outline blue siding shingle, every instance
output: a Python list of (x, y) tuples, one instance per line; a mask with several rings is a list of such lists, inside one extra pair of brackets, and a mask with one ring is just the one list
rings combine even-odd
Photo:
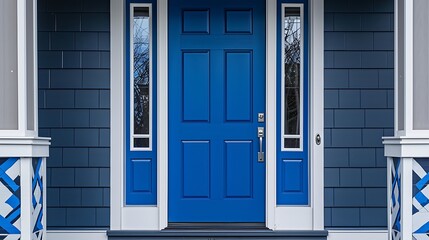
[(385, 109), (388, 107), (387, 102), (387, 91), (385, 90), (362, 90), (361, 93), (361, 104), (362, 108), (368, 109), (372, 108)]
[(110, 212), (109, 208), (97, 208), (96, 211), (96, 225), (104, 226), (109, 224)]
[(51, 35), (51, 49), (54, 50), (74, 50), (75, 48), (75, 39), (74, 41), (75, 36), (74, 33), (70, 32), (52, 32)]
[(50, 150), (49, 154), (49, 158), (47, 162), (47, 166), (48, 168), (61, 167), (62, 165), (63, 152), (63, 148), (53, 147), (51, 147)]
[(47, 219), (47, 225), (50, 227), (61, 227), (66, 226), (66, 208), (49, 207), (48, 209), (47, 207), (47, 215), (49, 216)]
[(103, 206), (103, 189), (101, 188), (82, 188), (82, 205), (80, 206), (89, 207), (98, 207)]
[(361, 147), (362, 145), (362, 133), (361, 129), (346, 129), (334, 128), (336, 129), (332, 129), (332, 145), (338, 147)]
[[(367, 206), (370, 207), (387, 207), (387, 197), (386, 199), (387, 190), (384, 188), (369, 188), (365, 189), (365, 201)], [(383, 213), (382, 216), (385, 216)]]
[(53, 89), (70, 89), (81, 88), (82, 86), (82, 70), (76, 69), (54, 69), (56, 70), (51, 70), (50, 79), (50, 88)]
[(349, 73), (347, 70), (337, 69), (326, 69), (324, 79), (325, 77), (325, 88), (328, 89), (335, 89), (348, 88), (349, 85), (348, 81), (349, 77)]
[(64, 109), (63, 111), (62, 109), (63, 117), (63, 127), (66, 128), (82, 128), (89, 127), (89, 110), (87, 109)]
[(92, 128), (90, 129), (75, 129), (75, 146), (82, 147), (98, 147), (99, 145), (99, 129)]
[(92, 167), (109, 167), (110, 165), (110, 149), (108, 148), (90, 148), (89, 151), (89, 166)]
[(341, 187), (343, 188), (338, 188), (334, 189), (334, 200), (335, 206), (340, 207), (359, 207), (364, 206), (365, 200), (365, 194), (364, 189), (360, 188), (353, 188)]
[(53, 169), (49, 169), (51, 174), (50, 173), (51, 182), (50, 186), (57, 187), (72, 187), (76, 184), (75, 183), (74, 169), (70, 168), (51, 168)]
[(337, 109), (339, 110), (335, 110), (335, 117), (334, 115), (335, 123), (335, 127), (338, 128), (360, 128), (364, 127), (365, 123), (365, 114), (364, 110), (360, 109), (354, 109), (350, 110), (346, 109)]
[(376, 167), (376, 156), (375, 152), (376, 152), (374, 148), (357, 148), (355, 149), (350, 149), (350, 167), (355, 167), (359, 168), (366, 167)]
[(325, 0), (325, 115), (325, 183), (325, 226), (335, 228), (367, 227), (386, 228), (387, 224), (386, 195), (386, 160), (381, 137), (393, 134), (394, 72), (394, 35), (393, 0)]
[(47, 191), (47, 204), (52, 207), (56, 207), (60, 206), (60, 189), (58, 188), (48, 188)]
[(46, 100), (46, 107), (49, 108), (56, 108), (60, 109), (67, 108), (74, 108), (74, 101), (75, 97), (74, 95), (74, 91), (70, 90), (48, 90), (45, 92)]
[(63, 167), (88, 167), (88, 161), (89, 163), (88, 154), (88, 149), (84, 148), (64, 148), (63, 151)]
[(99, 91), (97, 90), (77, 90), (75, 91), (76, 103), (76, 107), (79, 108), (85, 108), (85, 109), (89, 108), (93, 109), (95, 108), (99, 108)]
[(96, 209), (98, 208), (67, 208), (67, 214), (66, 212), (67, 222), (67, 226), (72, 227), (93, 227), (97, 226), (96, 223)]
[(60, 189), (60, 202), (61, 206), (70, 207), (78, 207), (82, 205), (82, 202), (81, 189), (77, 188), (64, 188)]
[(325, 152), (324, 156), (325, 162), (325, 167), (329, 168), (332, 167), (348, 167), (349, 165), (349, 149), (341, 148), (325, 148)]
[(361, 169), (355, 168), (342, 168), (344, 169), (340, 169), (340, 186), (343, 187), (361, 187), (362, 185), (362, 176)]
[(77, 69), (81, 68), (81, 52), (69, 51), (64, 51), (63, 54), (63, 68), (66, 69)]
[(110, 3), (109, 1), (101, 0), (92, 0), (90, 1), (83, 1), (83, 12), (102, 12), (109, 13), (110, 11)]
[(78, 187), (100, 187), (99, 182), (100, 180), (99, 175), (100, 169), (98, 168), (76, 168), (75, 173), (75, 186)]
[(347, 32), (349, 33), (345, 33), (345, 42), (346, 44), (345, 49), (348, 50), (373, 50), (374, 48), (374, 34), (371, 32)]
[(343, 89), (339, 91), (339, 107), (342, 108), (350, 108), (348, 109), (360, 108), (361, 106), (361, 91), (359, 90), (355, 90)]
[(98, 50), (99, 43), (98, 34), (99, 33), (93, 32), (76, 32), (75, 35), (75, 44), (76, 50)]
[(83, 13), (82, 16), (82, 31), (92, 31), (101, 32), (103, 31), (108, 32), (110, 28), (110, 20), (109, 13)]
[(332, 227), (352, 227), (359, 226), (360, 224), (360, 209), (358, 208), (332, 208)]
[(72, 32), (81, 30), (81, 14), (79, 13), (64, 13), (60, 14), (56, 14), (56, 31), (72, 31)]
[(62, 52), (60, 51), (39, 51), (38, 54), (38, 59), (39, 69), (54, 68), (61, 68), (62, 66)]
[(337, 168), (326, 168), (325, 171), (325, 183), (324, 181), (325, 187), (338, 187), (340, 186), (339, 169)]
[[(47, 163), (47, 176), (48, 198), (47, 202), (48, 220), (48, 228), (64, 229), (71, 228), (109, 228), (110, 216), (109, 212), (110, 202), (110, 180), (109, 176), (110, 166), (110, 143), (109, 139), (110, 119), (110, 0), (38, 0), (39, 90), (39, 135), (52, 137), (51, 155)], [(100, 137), (106, 138), (101, 141)]]
[(90, 110), (90, 126), (92, 127), (105, 128), (109, 128), (110, 124), (110, 112), (109, 110), (101, 109), (97, 109), (93, 110)]
[(385, 216), (386, 208), (363, 208), (360, 213), (361, 219), (360, 221), (365, 223), (367, 226), (374, 227), (383, 227), (387, 225), (387, 219)]

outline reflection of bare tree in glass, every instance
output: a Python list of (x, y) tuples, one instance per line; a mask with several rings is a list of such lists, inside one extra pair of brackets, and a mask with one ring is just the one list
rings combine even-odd
[(285, 52), (284, 57), (285, 99), (285, 134), (296, 135), (300, 133), (300, 119), (299, 121), (300, 113), (300, 60), (301, 35), (300, 16), (288, 16), (285, 18), (284, 35), (284, 39), (285, 43), (284, 48)]
[(134, 134), (149, 134), (149, 93), (150, 75), (149, 36), (149, 17), (136, 17), (134, 20), (134, 91)]

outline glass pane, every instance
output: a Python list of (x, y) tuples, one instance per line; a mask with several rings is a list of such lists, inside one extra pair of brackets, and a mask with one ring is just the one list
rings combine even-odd
[(284, 80), (285, 84), (284, 113), (285, 124), (284, 128), (285, 130), (284, 134), (289, 135), (300, 135), (300, 104), (301, 98), (300, 94), (301, 78), (301, 24), (300, 7), (290, 7), (285, 9), (284, 30)]
[(134, 139), (134, 147), (137, 148), (149, 148), (149, 138), (143, 138), (139, 139), (141, 138), (136, 139), (138, 138)]
[(133, 61), (134, 67), (133, 71), (134, 97), (134, 134), (149, 134), (150, 102), (150, 93), (149, 89), (150, 83), (150, 33), (150, 28), (149, 7), (139, 7), (134, 9), (134, 14), (133, 45)]
[(287, 138), (285, 139), (284, 140), (284, 147), (287, 148), (300, 148), (300, 139), (298, 138)]

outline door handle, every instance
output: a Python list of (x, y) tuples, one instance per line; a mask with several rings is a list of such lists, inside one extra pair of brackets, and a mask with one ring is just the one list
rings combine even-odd
[(264, 127), (258, 127), (258, 132), (259, 144), (258, 161), (259, 162), (264, 162), (264, 158), (263, 145), (263, 140), (265, 133), (264, 135), (265, 130)]

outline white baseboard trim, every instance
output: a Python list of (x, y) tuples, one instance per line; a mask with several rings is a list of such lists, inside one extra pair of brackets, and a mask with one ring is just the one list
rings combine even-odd
[[(364, 239), (367, 240), (388, 240), (388, 230), (329, 230), (328, 240), (360, 240)], [(100, 230), (53, 230), (47, 232), (47, 240), (107, 240), (107, 236), (106, 231)]]
[(387, 240), (388, 238), (388, 231), (386, 230), (360, 230), (356, 229), (356, 230), (351, 229), (349, 230), (328, 230), (329, 234), (328, 236), (328, 240), (364, 240), (362, 239), (369, 240)]
[(51, 230), (53, 231), (48, 230), (47, 233), (47, 240), (107, 240), (107, 234), (105, 230), (55, 230)]

